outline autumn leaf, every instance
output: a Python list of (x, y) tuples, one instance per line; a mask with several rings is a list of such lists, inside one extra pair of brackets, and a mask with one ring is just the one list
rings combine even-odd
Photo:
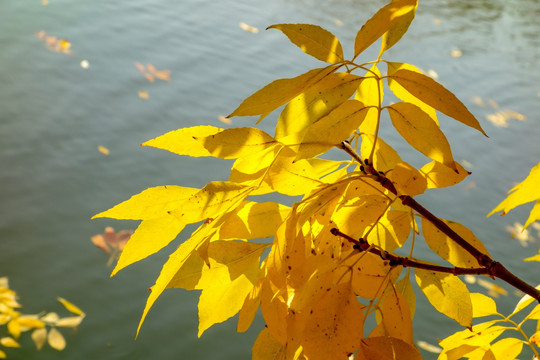
[(246, 127), (242, 128), (237, 128), (224, 130), (214, 134), (204, 137), (200, 137), (194, 136), (193, 138), (202, 144), (203, 147), (213, 156), (225, 159), (232, 159), (237, 158), (260, 151), (264, 150), (277, 142), (265, 132), (256, 128)]
[(328, 31), (316, 25), (306, 24), (277, 24), (268, 27), (267, 29), (277, 29), (282, 31), (290, 40), (293, 43), (302, 49), (306, 53), (322, 61), (333, 63), (345, 61), (341, 44), (337, 38)]
[(217, 133), (223, 131), (223, 129), (212, 126), (197, 126), (193, 127), (175, 130), (143, 143), (142, 146), (150, 146), (169, 151), (178, 155), (188, 155), (192, 157), (208, 156), (212, 156), (211, 153), (206, 150), (202, 144), (195, 139), (195, 137), (206, 137)]
[(400, 17), (388, 31), (384, 33), (382, 40), (380, 53), (379, 58), (382, 56), (383, 52), (389, 49), (399, 41), (408, 29), (415, 16), (416, 9), (418, 5), (418, 1), (411, 1), (408, 3), (414, 4), (414, 10), (406, 12), (406, 14)]
[(478, 130), (487, 137), (487, 135), (481, 127), (478, 121), (455, 95), (434, 80), (429, 77), (419, 73), (405, 69), (400, 69), (388, 77), (397, 82), (410, 93), (428, 105), (445, 114), (469, 126)]

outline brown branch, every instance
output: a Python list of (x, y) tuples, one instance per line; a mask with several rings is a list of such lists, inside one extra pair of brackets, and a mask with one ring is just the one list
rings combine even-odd
[(333, 235), (342, 237), (354, 244), (353, 248), (362, 251), (366, 251), (379, 256), (383, 260), (388, 261), (388, 265), (393, 266), (399, 266), (416, 268), (445, 273), (449, 273), (455, 275), (489, 275), (489, 270), (484, 267), (476, 268), (448, 267), (420, 262), (406, 257), (399, 256), (371, 246), (365, 239), (355, 239), (336, 228), (332, 228), (331, 232)]
[[(382, 172), (378, 172), (367, 160), (363, 160), (352, 148), (348, 142), (342, 142), (339, 147), (350, 155), (361, 164), (361, 170), (367, 174), (373, 175), (374, 179), (390, 192), (400, 198), (403, 204), (409, 207), (418, 213), (424, 218), (429, 221), (439, 230), (472, 255), (484, 270), (481, 274), (488, 275), (492, 277), (496, 277), (504, 281), (534, 298), (540, 303), (540, 291), (513, 274), (500, 263), (494, 260), (486, 254), (484, 254), (469, 243), (462, 237), (453, 230), (444, 222), (421, 205), (409, 195), (399, 195), (394, 185)], [(449, 272), (445, 270), (441, 272)]]

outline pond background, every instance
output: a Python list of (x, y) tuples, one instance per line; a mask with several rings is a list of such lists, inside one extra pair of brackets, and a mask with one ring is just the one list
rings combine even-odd
[[(197, 340), (197, 292), (167, 290), (150, 311), (138, 340), (133, 339), (147, 296), (163, 262), (179, 242), (111, 278), (106, 255), (91, 244), (90, 237), (110, 225), (119, 230), (137, 228), (135, 221), (90, 220), (91, 216), (151, 186), (170, 184), (200, 187), (212, 180), (226, 180), (230, 161), (181, 157), (156, 149), (140, 147), (140, 143), (177, 128), (205, 124), (226, 127), (217, 117), (228, 114), (247, 96), (274, 79), (295, 76), (321, 64), (296, 49), (279, 30), (263, 31), (270, 24), (292, 22), (319, 24), (339, 37), (349, 57), (357, 30), (385, 1), (359, 0), (279, 0), (167, 1), (161, 0), (103, 1), (50, 0), (44, 7), (39, 0), (0, 0), (0, 276), (8, 276), (27, 313), (64, 310), (55, 298), (62, 295), (88, 314), (77, 332), (63, 331), (68, 347), (61, 353), (46, 347), (38, 353), (27, 336), (23, 336), (23, 348), (7, 352), (10, 359), (202, 359), (249, 359), (253, 341), (262, 325), (260, 318), (247, 334), (235, 334), (235, 319), (213, 327)], [(411, 63), (438, 74), (438, 80), (459, 97), (477, 117), (490, 138), (441, 115), (441, 126), (450, 140), (456, 160), (467, 161), (473, 174), (462, 184), (418, 197), (421, 203), (441, 217), (464, 223), (485, 243), (492, 255), (529, 283), (539, 284), (539, 265), (521, 261), (538, 251), (539, 239), (524, 249), (504, 228), (527, 217), (528, 208), (519, 209), (504, 217), (484, 217), (515, 183), (522, 180), (540, 159), (540, 74), (538, 70), (540, 51), (540, 2), (523, 0), (459, 1), (422, 0), (409, 33), (384, 58)], [(435, 311), (419, 293), (414, 338), (432, 343), (456, 330), (458, 326)], [(501, 109), (511, 109), (527, 116), (527, 121), (510, 120), (508, 127), (496, 127), (484, 117), (497, 109), (478, 106), (472, 98), (494, 99)], [(34, 34), (42, 31), (71, 41), (72, 55), (50, 52)], [(148, 83), (133, 63), (138, 62), (173, 71), (170, 82)], [(416, 161), (415, 151), (390, 132), (386, 138), (407, 160)], [(510, 293), (499, 300), (499, 310), (509, 313), (518, 299), (510, 287), (498, 281)], [(233, 118), (233, 126), (253, 126), (253, 118)], [(258, 34), (241, 30), (239, 21), (261, 29)], [(271, 117), (260, 124), (264, 130), (274, 133)], [(140, 90), (148, 91), (148, 101), (137, 97)], [(97, 150), (100, 144), (110, 150), (108, 157)], [(378, 50), (376, 44), (365, 58), (371, 60)], [(451, 57), (452, 50), (461, 50), (462, 57)], [(82, 59), (89, 62), (87, 70), (80, 66)], [(426, 359), (437, 357), (422, 350)], [(472, 291), (486, 291), (473, 284)]]

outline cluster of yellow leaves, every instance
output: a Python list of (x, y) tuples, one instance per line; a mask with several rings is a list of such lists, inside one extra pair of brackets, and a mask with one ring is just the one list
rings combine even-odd
[(35, 34), (35, 36), (44, 42), (47, 49), (54, 52), (69, 54), (71, 53), (71, 43), (64, 38), (60, 39), (55, 36), (48, 35), (45, 31), (42, 30)]
[[(21, 347), (17, 341), (22, 333), (28, 331), (32, 331), (31, 337), (38, 349), (41, 349), (46, 342), (53, 348), (57, 350), (63, 350), (66, 345), (65, 339), (57, 328), (60, 327), (67, 327), (76, 329), (85, 317), (85, 315), (79, 308), (63, 298), (58, 298), (58, 301), (74, 316), (70, 316), (61, 318), (57, 313), (51, 312), (34, 315), (24, 314), (18, 311), (21, 307), (18, 301), (16, 292), (10, 289), (7, 277), (0, 277), (0, 326), (6, 326), (10, 336), (0, 338), (0, 346), (7, 347)], [(6, 353), (0, 349), (0, 360), (7, 357)]]
[[(168, 288), (179, 288), (201, 291), (199, 303), (199, 336), (211, 326), (238, 314), (237, 331), (247, 331), (260, 307), (266, 325), (253, 346), (253, 359), (345, 359), (354, 354), (356, 359), (421, 359), (413, 340), (412, 319), (416, 306), (411, 278), (437, 310), (465, 327), (472, 327), (477, 297), (469, 292), (465, 283), (449, 271), (436, 271), (436, 265), (425, 262), (412, 273), (386, 255), (409, 244), (410, 261), (415, 243), (408, 238), (423, 237), (430, 248), (446, 262), (457, 268), (471, 270), (479, 268), (478, 259), (439, 230), (431, 220), (402, 204), (401, 199), (421, 194), (428, 189), (452, 186), (462, 181), (469, 173), (454, 160), (450, 146), (438, 123), (436, 110), (486, 135), (477, 120), (455, 95), (412, 65), (382, 60), (384, 53), (399, 41), (413, 20), (417, 5), (417, 0), (394, 0), (374, 14), (356, 34), (353, 60), (346, 60), (341, 43), (333, 34), (315, 25), (305, 24), (279, 24), (268, 27), (281, 31), (304, 52), (328, 64), (292, 78), (275, 80), (247, 98), (228, 116), (258, 116), (260, 121), (282, 106), (274, 136), (254, 127), (224, 129), (212, 126), (194, 126), (173, 131), (141, 144), (192, 157), (214, 157), (234, 160), (228, 181), (214, 181), (199, 189), (171, 185), (149, 188), (110, 209), (93, 216), (142, 221), (122, 251), (112, 275), (124, 268), (159, 251), (171, 243), (189, 223), (199, 227), (171, 253), (151, 290), (138, 331), (154, 302)], [(383, 122), (382, 114), (388, 114), (389, 122), (410, 145), (431, 160), (419, 170), (402, 160), (398, 153), (378, 135)], [(326, 160), (318, 157), (334, 147), (343, 147), (344, 140), (353, 145), (363, 162)], [(472, 232), (460, 224), (444, 220), (444, 224), (485, 257), (490, 254)], [(272, 193), (303, 197), (290, 207), (274, 202), (257, 202), (255, 196)], [(382, 37), (380, 53), (376, 61), (355, 64), (355, 58)], [(385, 85), (401, 101), (383, 107)], [(337, 235), (336, 229), (354, 239), (363, 239), (358, 244)], [(386, 65), (386, 76), (378, 68)]]

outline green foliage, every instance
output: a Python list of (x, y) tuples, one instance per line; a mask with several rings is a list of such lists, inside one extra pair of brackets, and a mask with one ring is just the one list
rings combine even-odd
[[(413, 281), (437, 310), (466, 328), (442, 341), (441, 359), (472, 359), (515, 358), (526, 344), (536, 355), (535, 336), (527, 337), (522, 326), (525, 321), (539, 321), (538, 304), (517, 324), (513, 316), (540, 298), (540, 291), (517, 278), (492, 257), (479, 239), (466, 226), (436, 217), (412, 198), (430, 189), (452, 186), (464, 180), (469, 173), (454, 160), (450, 146), (438, 123), (437, 111), (486, 135), (477, 120), (454, 94), (410, 64), (385, 61), (384, 53), (401, 39), (414, 18), (417, 0), (394, 0), (374, 14), (356, 34), (353, 59), (346, 60), (340, 41), (328, 31), (311, 24), (279, 24), (268, 27), (282, 32), (302, 51), (328, 64), (292, 78), (275, 80), (245, 99), (229, 116), (257, 116), (260, 121), (282, 106), (274, 136), (254, 127), (223, 129), (205, 125), (176, 130), (142, 144), (182, 155), (234, 159), (228, 181), (214, 181), (199, 189), (174, 186), (152, 187), (94, 217), (141, 220), (140, 225), (126, 245), (112, 274), (164, 248), (189, 224), (200, 225), (187, 240), (179, 245), (163, 266), (144, 309), (139, 329), (153, 304), (166, 288), (201, 290), (199, 309), (199, 336), (210, 327), (238, 314), (238, 331), (248, 330), (259, 307), (266, 323), (253, 347), (253, 359), (344, 359), (354, 354), (356, 359), (420, 359), (420, 354), (413, 341), (412, 320), (416, 309)], [(493, 298), (471, 292), (457, 275), (496, 276), (528, 294), (508, 317), (498, 313)], [(418, 170), (407, 162), (379, 135), (380, 127), (392, 125), (407, 143), (430, 160)], [(494, 211), (505, 210), (537, 198), (537, 169)], [(421, 239), (450, 267), (421, 260), (413, 256), (415, 244)], [(257, 202), (254, 196), (273, 193), (303, 197), (290, 207), (274, 202)], [(382, 37), (378, 59), (361, 63), (355, 59)], [(343, 161), (327, 160), (317, 157), (336, 147), (344, 151)], [(391, 91), (401, 102), (383, 106), (384, 91)], [(497, 319), (474, 325), (474, 318), (493, 315)], [(496, 339), (508, 330), (516, 330), (516, 338)], [(410, 256), (400, 256), (393, 252), (401, 247)], [(529, 222), (536, 220), (539, 206), (535, 206)]]

